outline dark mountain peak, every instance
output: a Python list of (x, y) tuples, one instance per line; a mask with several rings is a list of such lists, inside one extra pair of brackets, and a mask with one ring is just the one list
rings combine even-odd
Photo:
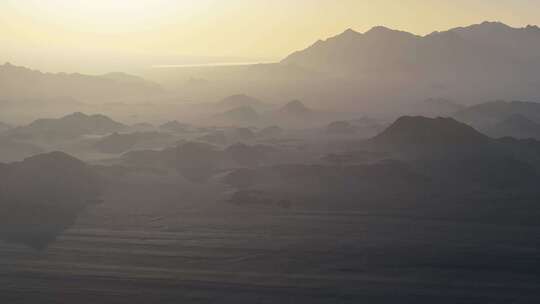
[(345, 30), (342, 34), (350, 35), (353, 34), (360, 34), (360, 33), (356, 31), (351, 28), (349, 28)]
[(480, 24), (476, 26), (481, 27), (493, 29), (509, 29), (513, 28), (499, 21), (485, 21)]
[(52, 152), (29, 157), (22, 161), (8, 164), (3, 187), (0, 191), (2, 209), (6, 211), (0, 216), (1, 220), (0, 239), (10, 242), (26, 244), (36, 249), (43, 249), (67, 228), (73, 224), (76, 217), (87, 206), (101, 201), (102, 185), (99, 177), (83, 162), (63, 152)]
[(364, 36), (369, 37), (380, 37), (395, 38), (399, 37), (408, 38), (415, 38), (419, 37), (411, 33), (404, 31), (396, 30), (383, 26), (375, 26), (368, 31), (364, 33)]
[(66, 166), (78, 166), (82, 167), (86, 165), (83, 162), (76, 158), (66, 153), (59, 151), (54, 151), (52, 152), (40, 154), (26, 158), (22, 163), (30, 164), (34, 163), (42, 165), (51, 164), (51, 165), (56, 164), (62, 164)]
[(119, 124), (107, 116), (106, 116), (102, 114), (94, 114), (90, 115), (80, 112), (75, 112), (71, 114), (66, 115), (58, 120), (75, 123), (80, 122), (106, 123), (109, 124)]
[(340, 34), (337, 35), (329, 38), (325, 40), (319, 39), (312, 47), (320, 46), (324, 45), (329, 42), (331, 43), (334, 42), (347, 42), (354, 41), (360, 38), (363, 34), (354, 30), (350, 28), (348, 28)]
[(71, 119), (69, 118), (80, 119), (89, 118), (90, 116), (84, 113), (80, 112), (75, 112), (70, 114), (69, 114), (61, 118), (62, 119)]
[(384, 26), (375, 26), (373, 27), (364, 34), (376, 34), (387, 33), (398, 32), (400, 31), (396, 31)]
[(293, 100), (284, 105), (280, 110), (281, 113), (285, 114), (300, 115), (304, 115), (309, 113), (313, 111), (304, 105), (301, 101), (297, 100)]
[(467, 125), (459, 122), (451, 118), (445, 118), (441, 117), (435, 118), (428, 118), (420, 116), (404, 116), (399, 118), (388, 128), (371, 140), (376, 144), (401, 146), (412, 145), (450, 145), (473, 144), (486, 143), (489, 138)]
[(339, 35), (337, 36), (346, 37), (355, 38), (361, 36), (362, 34), (350, 28), (347, 29)]
[(493, 31), (508, 30), (515, 29), (501, 22), (497, 21), (485, 21), (483, 22), (478, 24), (474, 24), (467, 26), (458, 27), (451, 29), (446, 32), (454, 32), (473, 31), (477, 31), (479, 30), (486, 31), (486, 30)]

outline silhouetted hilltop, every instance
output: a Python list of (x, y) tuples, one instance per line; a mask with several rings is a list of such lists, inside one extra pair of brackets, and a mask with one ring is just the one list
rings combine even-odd
[(57, 235), (72, 224), (80, 212), (87, 206), (98, 202), (101, 194), (101, 183), (96, 175), (82, 162), (62, 152), (53, 152), (28, 158), (23, 161), (0, 166), (0, 175), (3, 181), (0, 191), (0, 238), (6, 241), (22, 243), (38, 249), (42, 248), (55, 239)]
[(154, 83), (151, 83), (137, 77), (121, 73), (114, 73), (101, 76), (93, 76), (78, 74), (54, 73), (46, 73), (6, 63), (0, 66), (0, 98), (13, 99), (46, 99), (66, 96), (82, 100), (94, 101), (96, 99), (105, 99), (135, 97), (146, 97), (155, 96), (163, 93), (162, 89)]
[(456, 145), (480, 144), (487, 143), (490, 139), (485, 135), (477, 131), (473, 128), (465, 124), (459, 122), (451, 118), (432, 118), (404, 116), (399, 118), (390, 126), (381, 133), (373, 138), (371, 142), (377, 145), (392, 146), (405, 146)]
[(97, 135), (110, 133), (120, 131), (128, 127), (124, 124), (117, 122), (106, 116), (100, 114), (88, 115), (78, 112), (56, 119), (39, 119), (26, 126), (16, 128), (10, 131), (10, 135), (19, 138), (63, 139), (69, 139), (84, 135)]
[(297, 100), (294, 100), (289, 102), (283, 106), (278, 110), (278, 114), (281, 114), (290, 117), (304, 117), (312, 113), (313, 113), (313, 111), (304, 105), (301, 101)]

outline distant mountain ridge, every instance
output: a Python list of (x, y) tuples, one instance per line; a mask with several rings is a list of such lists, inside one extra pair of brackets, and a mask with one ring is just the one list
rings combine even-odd
[(505, 101), (493, 101), (470, 106), (454, 114), (454, 117), (458, 120), (464, 122), (480, 129), (489, 128), (505, 120), (514, 115), (519, 115), (536, 122), (540, 122), (540, 103), (533, 102), (513, 101), (509, 102)]
[(506, 119), (497, 124), (490, 128), (485, 133), (495, 138), (509, 137), (513, 137), (517, 139), (526, 139), (531, 138), (540, 139), (540, 124), (520, 114), (513, 114)]
[(297, 100), (294, 100), (289, 102), (284, 105), (278, 110), (278, 114), (291, 116), (302, 117), (313, 113), (313, 110), (312, 110), (306, 106), (301, 101)]
[(451, 64), (465, 64), (482, 65), (495, 59), (501, 59), (501, 56), (511, 56), (504, 61), (522, 59), (518, 64), (530, 64), (530, 59), (535, 59), (536, 63), (540, 62), (536, 54), (540, 47), (540, 31), (538, 27), (531, 26), (524, 28), (513, 28), (499, 22), (483, 22), (485, 23), (464, 27), (456, 28), (441, 32), (434, 32), (425, 36), (421, 36), (380, 26), (375, 27), (363, 34), (350, 29), (337, 36), (324, 40), (320, 40), (307, 49), (293, 53), (281, 62), (287, 64), (293, 64), (318, 70), (329, 71), (337, 69), (348, 72), (379, 72), (420, 71), (427, 72), (431, 69), (445, 67)]
[(76, 73), (72, 74), (62, 73), (45, 73), (24, 67), (14, 65), (6, 63), (0, 66), (0, 99), (47, 99), (63, 97), (68, 97), (84, 101), (97, 101), (94, 99), (105, 99), (154, 96), (164, 93), (159, 85), (145, 80), (141, 78), (123, 73), (111, 73), (99, 76), (93, 76), (80, 74)]

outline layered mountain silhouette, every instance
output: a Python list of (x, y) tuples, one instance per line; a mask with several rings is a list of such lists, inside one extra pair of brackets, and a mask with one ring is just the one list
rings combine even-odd
[(44, 248), (68, 227), (72, 225), (78, 215), (86, 206), (97, 203), (101, 194), (101, 183), (97, 175), (82, 162), (64, 153), (57, 152), (33, 156), (20, 162), (0, 165), (0, 176), (2, 183), (0, 190), (0, 239), (5, 241), (25, 244), (38, 249)]
[[(479, 132), (467, 125), (450, 118), (401, 117), (384, 131), (367, 142), (392, 153), (392, 157), (403, 160), (418, 168), (420, 172), (444, 184), (451, 184), (465, 193), (473, 190), (475, 186), (482, 187), (497, 187), (504, 189), (521, 188), (522, 193), (528, 193), (533, 190), (532, 185), (539, 179), (537, 149), (537, 145), (525, 145), (517, 141), (497, 141)], [(491, 190), (486, 190), (485, 194), (489, 194)]]
[(163, 90), (156, 84), (144, 80), (135, 76), (122, 73), (113, 73), (100, 76), (93, 76), (78, 74), (54, 73), (43, 73), (39, 71), (6, 63), (0, 66), (0, 98), (9, 100), (32, 99), (47, 99), (63, 97), (69, 97), (85, 101), (94, 101), (97, 99), (107, 99), (137, 97), (147, 97), (156, 96), (163, 93)]
[(88, 115), (80, 112), (76, 112), (57, 119), (38, 119), (28, 125), (20, 127), (10, 130), (10, 136), (18, 138), (29, 139), (66, 139), (75, 138), (84, 135), (100, 135), (120, 131), (128, 127), (124, 124), (117, 122), (106, 116), (100, 114)]
[[(373, 208), (378, 208), (414, 206), (423, 212), (443, 215), (457, 211), (461, 214), (485, 216), (496, 210), (489, 205), (494, 200), (519, 194), (522, 200), (534, 200), (539, 193), (535, 184), (540, 180), (538, 151), (540, 145), (533, 141), (521, 141), (513, 139), (495, 140), (452, 118), (433, 118), (405, 116), (400, 118), (374, 138), (365, 141), (365, 145), (359, 153), (369, 154), (371, 161), (304, 164), (291, 164), (246, 168), (234, 171), (224, 177), (222, 181), (238, 190), (231, 196), (230, 202), (240, 205), (261, 205), (277, 207), (303, 205), (346, 206), (350, 209), (368, 205)], [(371, 150), (372, 146), (384, 149), (384, 158), (377, 157), (378, 149)], [(463, 200), (471, 203), (464, 206), (455, 203)]]

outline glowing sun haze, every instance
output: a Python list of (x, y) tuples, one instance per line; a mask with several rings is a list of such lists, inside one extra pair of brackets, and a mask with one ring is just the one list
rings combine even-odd
[(126, 0), (1, 0), (0, 5), (0, 33), (1, 53), (0, 62), (7, 61), (49, 71), (77, 71), (95, 73), (112, 70), (163, 64), (203, 63), (225, 61), (252, 61), (273, 59), (278, 60), (292, 52), (306, 47), (319, 39), (335, 35), (348, 28), (363, 32), (377, 24), (421, 34), (486, 21), (501, 21), (514, 26), (540, 23), (540, 1), (530, 0), (353, 0)]

